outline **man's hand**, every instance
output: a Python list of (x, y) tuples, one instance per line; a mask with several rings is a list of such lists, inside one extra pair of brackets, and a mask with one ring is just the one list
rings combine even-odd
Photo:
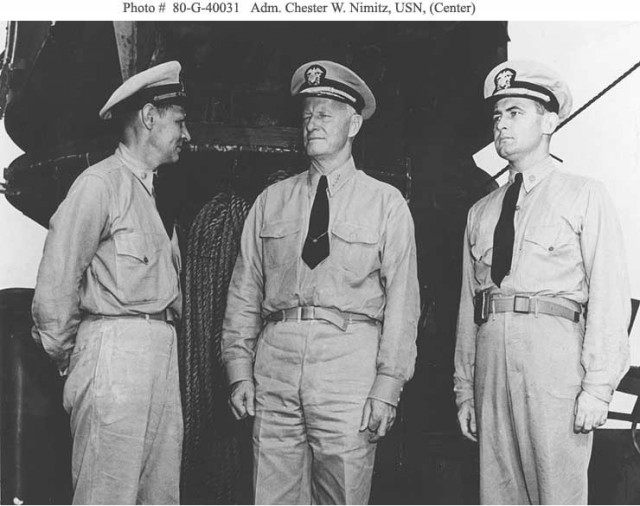
[(234, 417), (238, 420), (244, 419), (248, 416), (255, 416), (255, 387), (252, 380), (242, 380), (233, 384), (231, 388), (231, 392), (229, 400), (229, 404), (232, 409)]
[(376, 442), (386, 435), (394, 423), (396, 414), (396, 408), (392, 405), (376, 399), (367, 398), (363, 410), (361, 425), (359, 429), (360, 432), (368, 429), (371, 433), (369, 438), (370, 442)]
[(583, 390), (581, 391), (576, 400), (574, 412), (575, 412), (574, 429), (574, 433), (588, 433), (592, 430), (603, 425), (606, 422), (608, 413), (608, 403), (597, 398), (591, 394)]
[(458, 421), (462, 434), (468, 439), (477, 443), (477, 433), (475, 409), (473, 399), (468, 399), (461, 404), (458, 410)]

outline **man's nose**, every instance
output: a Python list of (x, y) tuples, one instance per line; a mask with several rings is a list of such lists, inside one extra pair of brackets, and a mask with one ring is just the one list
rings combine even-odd
[(186, 142), (190, 142), (191, 140), (191, 136), (186, 125), (183, 127), (182, 136), (183, 140)]
[(505, 128), (506, 124), (506, 122), (503, 117), (498, 117), (493, 120), (494, 122), (494, 130), (499, 131)]
[(316, 128), (317, 124), (317, 116), (313, 115), (306, 120), (305, 127), (308, 133), (312, 131)]

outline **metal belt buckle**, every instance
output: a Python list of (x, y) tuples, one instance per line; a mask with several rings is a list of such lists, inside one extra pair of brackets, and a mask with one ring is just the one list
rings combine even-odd
[(478, 325), (488, 322), (489, 308), (489, 300), (490, 296), (489, 292), (485, 290), (485, 291), (477, 293), (474, 298), (474, 322)]
[(315, 306), (301, 306), (300, 311), (300, 318), (303, 320), (310, 320), (315, 319)]
[(521, 295), (514, 295), (513, 313), (519, 313), (526, 314), (530, 313), (530, 308), (531, 296)]

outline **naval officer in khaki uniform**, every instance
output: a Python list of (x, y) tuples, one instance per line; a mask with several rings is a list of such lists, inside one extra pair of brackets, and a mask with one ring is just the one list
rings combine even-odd
[(183, 103), (185, 94), (179, 78), (180, 66), (176, 61), (162, 64), (131, 77), (116, 90), (99, 113), (102, 119), (113, 118), (122, 125), (121, 141), (114, 154), (82, 172), (52, 218), (38, 274), (33, 304), (34, 336), (67, 377), (64, 389), (64, 406), (70, 414), (73, 439), (72, 472), (75, 504), (177, 504), (179, 500), (179, 477), (183, 431), (176, 350), (176, 332), (172, 322), (181, 314), (180, 255), (172, 223), (165, 227), (156, 207), (153, 188), (154, 171), (158, 166), (177, 162), (184, 143), (190, 140)]
[(310, 160), (310, 170), (269, 187), (255, 201), (242, 232), (241, 247), (230, 285), (223, 334), (223, 356), (232, 388), (230, 403), (236, 417), (255, 416), (253, 428), (255, 501), (260, 504), (363, 504), (369, 499), (376, 443), (391, 428), (402, 387), (413, 374), (416, 351), (415, 341), (419, 309), (419, 298), (413, 221), (405, 201), (399, 191), (356, 170), (351, 152), (352, 144), (364, 121), (375, 112), (375, 99), (366, 83), (350, 69), (330, 61), (314, 61), (301, 66), (292, 77), (291, 92), (301, 103), (304, 145)]
[(609, 403), (616, 386), (629, 366), (628, 326), (630, 311), (630, 298), (623, 241), (615, 209), (602, 184), (580, 175), (580, 166), (569, 170), (550, 156), (550, 140), (559, 123), (570, 114), (572, 100), (568, 86), (556, 72), (534, 61), (507, 61), (492, 70), (485, 81), (484, 96), (492, 109), (495, 146), (499, 155), (509, 162), (510, 182), (477, 202), (469, 212), (463, 252), (463, 276), (455, 356), (455, 389), (462, 433), (480, 444), (480, 502), (490, 504), (587, 504), (587, 472), (594, 430), (606, 421)]

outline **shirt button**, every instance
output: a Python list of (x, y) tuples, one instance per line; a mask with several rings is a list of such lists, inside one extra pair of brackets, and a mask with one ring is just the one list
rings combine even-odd
[(144, 263), (147, 264), (148, 264), (148, 257), (145, 256), (143, 260)]
[(554, 247), (552, 246), (551, 246), (547, 249), (550, 251), (554, 251)]
[(534, 180), (535, 182), (536, 177), (534, 175), (530, 175), (529, 177), (529, 181), (533, 182)]
[(140, 179), (145, 179), (147, 178), (147, 174), (146, 173), (142, 173), (140, 177), (142, 178)]
[(518, 211), (520, 210), (520, 206), (518, 205), (516, 205), (515, 210)]

